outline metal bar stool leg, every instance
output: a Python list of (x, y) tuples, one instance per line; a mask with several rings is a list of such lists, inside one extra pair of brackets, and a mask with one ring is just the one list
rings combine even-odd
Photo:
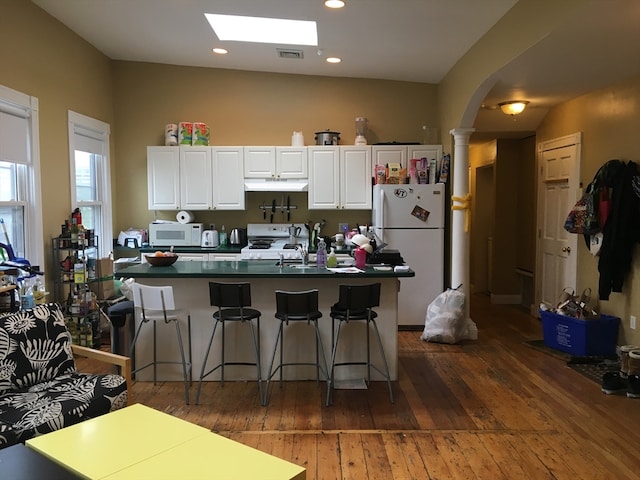
[(185, 396), (186, 404), (189, 405), (189, 380), (187, 368), (191, 370), (191, 365), (189, 362), (188, 367), (185, 359), (185, 355), (182, 337), (181, 333), (178, 319), (175, 320), (176, 333), (178, 341), (181, 358), (182, 362), (183, 378), (185, 386)]
[(205, 354), (202, 365), (199, 379), (198, 386), (195, 403), (198, 404), (200, 396), (203, 378), (209, 374), (213, 372), (213, 370), (205, 374), (205, 370), (209, 354), (211, 349), (215, 334), (218, 324), (218, 320), (214, 320), (214, 324), (213, 328)]
[(393, 394), (391, 383), (390, 374), (387, 361), (385, 355), (381, 338), (375, 319), (372, 319), (372, 321), (377, 338), (378, 343), (380, 350), (386, 374), (386, 378), (388, 385), (389, 392), (390, 398), (391, 403), (394, 403), (394, 399)]
[[(250, 321), (248, 321), (253, 338), (256, 356), (257, 378), (258, 383), (259, 395), (261, 405), (264, 405), (264, 399), (263, 394), (261, 374), (260, 357), (260, 350), (259, 337), (257, 338), (253, 327), (253, 323)], [(259, 317), (256, 321), (258, 326), (257, 329), (259, 335)]]

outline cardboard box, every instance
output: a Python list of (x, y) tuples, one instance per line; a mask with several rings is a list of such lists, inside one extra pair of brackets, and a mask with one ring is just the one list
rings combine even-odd
[(113, 279), (114, 267), (113, 260), (109, 258), (96, 259), (96, 279), (90, 283), (90, 288), (96, 295), (99, 300), (105, 300), (116, 296), (116, 292), (115, 284)]
[(547, 311), (541, 311), (543, 328), (544, 344), (548, 347), (568, 353), (575, 356), (615, 356), (620, 318), (602, 314), (596, 319), (590, 319), (584, 320), (566, 316)]

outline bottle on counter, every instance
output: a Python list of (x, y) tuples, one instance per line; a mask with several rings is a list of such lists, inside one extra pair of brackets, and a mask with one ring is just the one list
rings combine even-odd
[(78, 248), (78, 242), (79, 228), (78, 226), (76, 217), (72, 217), (72, 224), (70, 233), (71, 243), (71, 248), (76, 249)]
[(324, 268), (327, 266), (327, 262), (326, 243), (322, 237), (318, 242), (316, 254), (316, 264), (318, 268)]
[(227, 235), (226, 230), (224, 225), (222, 225), (219, 234), (219, 244), (222, 248), (223, 247), (227, 245)]
[(212, 246), (217, 248), (220, 244), (220, 238), (219, 233), (216, 227), (215, 223), (213, 223), (210, 228), (212, 232)]
[(327, 267), (331, 268), (335, 268), (337, 265), (337, 258), (335, 252), (335, 250), (332, 246), (329, 254), (327, 258)]

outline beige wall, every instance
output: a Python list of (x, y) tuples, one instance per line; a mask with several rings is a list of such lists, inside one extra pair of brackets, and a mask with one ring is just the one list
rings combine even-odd
[[(153, 212), (147, 211), (146, 160), (146, 145), (162, 145), (165, 124), (183, 121), (199, 121), (207, 123), (211, 129), (211, 145), (290, 145), (293, 130), (302, 131), (307, 145), (314, 145), (314, 132), (330, 129), (341, 133), (341, 144), (353, 144), (355, 137), (355, 116), (366, 116), (369, 121), (368, 143), (384, 141), (422, 141), (422, 125), (434, 125), (436, 118), (436, 86), (416, 83), (291, 75), (175, 66), (145, 63), (115, 62), (114, 71), (116, 120), (115, 124), (117, 175), (116, 200), (116, 231), (131, 226), (143, 227), (153, 220)], [(270, 204), (273, 198), (280, 204), (281, 194), (255, 193), (247, 193), (247, 212), (196, 212), (196, 221), (236, 226), (263, 221), (259, 205), (263, 202)], [(370, 221), (370, 211), (307, 211), (306, 194), (292, 194), (292, 201), (301, 208), (292, 212), (292, 222), (327, 219), (328, 225), (323, 234), (336, 233), (338, 222), (365, 223)], [(175, 218), (175, 212), (158, 212), (161, 218)], [(274, 221), (282, 221), (282, 216), (277, 215)]]
[[(538, 131), (537, 141), (542, 142), (576, 132), (583, 132), (581, 179), (584, 186), (589, 183), (600, 166), (610, 159), (631, 160), (640, 164), (640, 144), (638, 140), (638, 127), (640, 123), (640, 78), (634, 78), (629, 80), (569, 101), (552, 110), (547, 116)], [(640, 344), (640, 330), (630, 330), (629, 325), (629, 315), (640, 316), (640, 251), (636, 245), (631, 271), (625, 280), (622, 293), (612, 293), (609, 301), (601, 302), (601, 308), (604, 313), (621, 317), (623, 329), (620, 335), (620, 342)], [(577, 287), (579, 291), (588, 287), (597, 293), (599, 276), (597, 266), (597, 261), (586, 249), (584, 242), (579, 241)]]
[(43, 224), (45, 255), (47, 259), (46, 270), (51, 271), (49, 251), (50, 239), (60, 233), (60, 226), (70, 214), (70, 181), (68, 139), (68, 110), (72, 110), (114, 125), (114, 108), (112, 92), (112, 67), (109, 59), (29, 1), (19, 0), (2, 0), (0, 19), (0, 42), (2, 46), (2, 65), (0, 69), (0, 84), (38, 98), (39, 102), (40, 162), (41, 161)]

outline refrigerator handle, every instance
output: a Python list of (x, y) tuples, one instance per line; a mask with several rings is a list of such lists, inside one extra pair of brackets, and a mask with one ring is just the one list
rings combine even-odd
[(379, 207), (377, 211), (376, 225), (379, 227), (380, 235), (380, 239), (383, 244), (384, 242), (384, 225), (385, 227), (384, 218), (384, 208), (385, 196), (384, 189), (380, 187), (379, 192), (380, 199), (379, 203)]

